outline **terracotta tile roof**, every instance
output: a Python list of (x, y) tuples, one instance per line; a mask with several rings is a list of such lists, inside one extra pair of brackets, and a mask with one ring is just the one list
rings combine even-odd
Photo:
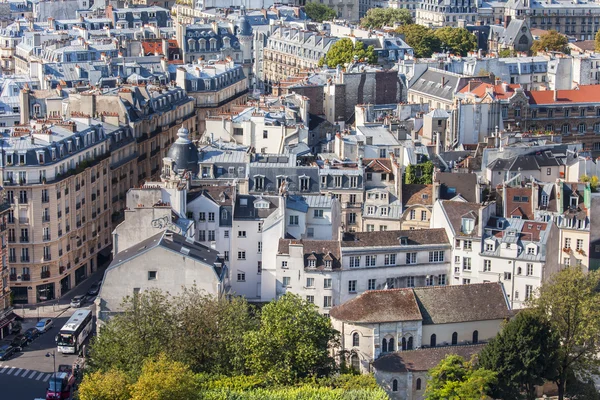
[(376, 323), (402, 321), (418, 321), (422, 319), (414, 293), (411, 289), (393, 289), (389, 290), (380, 290), (368, 291), (342, 304), (335, 307), (330, 310), (330, 317), (344, 321), (366, 323)]
[(554, 91), (550, 90), (540, 91), (529, 91), (525, 93), (529, 98), (529, 104), (534, 104), (538, 105), (543, 104), (559, 104), (582, 103), (600, 102), (600, 85), (579, 85), (578, 89), (564, 90), (557, 90), (557, 101), (554, 100)]
[(421, 287), (413, 289), (423, 318), (423, 325), (441, 324), (503, 319), (510, 317), (510, 312), (501, 283), (492, 282), (476, 284), (443, 286)]
[(475, 81), (470, 81), (469, 84), (460, 90), (461, 93), (470, 93), (474, 95), (479, 98), (483, 98), (487, 93), (490, 89), (496, 99), (508, 99), (514, 95), (516, 89), (521, 88), (521, 84), (507, 84), (507, 87), (506, 91), (501, 83), (497, 85)]
[(433, 185), (415, 184), (404, 184), (402, 187), (402, 201), (403, 205), (407, 206), (414, 205), (433, 205)]
[(307, 240), (285, 239), (279, 239), (278, 254), (289, 254), (289, 249), (291, 245), (303, 245), (304, 263), (305, 267), (308, 267), (308, 259), (316, 259), (316, 269), (321, 270), (325, 268), (325, 260), (332, 260), (332, 268), (333, 270), (341, 268), (340, 258), (341, 258), (340, 246), (339, 241), (331, 240)]
[(436, 244), (445, 245), (450, 244), (444, 228), (437, 229), (405, 230), (369, 232), (345, 232), (342, 239), (341, 247), (363, 247), (378, 246), (382, 247), (387, 246), (399, 246), (401, 237), (407, 237), (406, 245), (427, 245)]
[(523, 224), (523, 228), (521, 229), (522, 239), (524, 240), (538, 242), (540, 241), (541, 232), (545, 231), (548, 225), (548, 224), (544, 222), (528, 221)]
[(508, 215), (505, 215), (506, 219), (512, 216), (519, 216), (524, 219), (533, 219), (533, 206), (532, 189), (525, 187), (506, 187), (504, 190), (504, 200), (506, 203), (506, 208)]
[(392, 172), (392, 167), (390, 159), (382, 158), (377, 159), (367, 159), (363, 160), (364, 165), (366, 166), (365, 171), (368, 172)]
[(440, 361), (450, 354), (456, 354), (467, 360), (481, 351), (485, 345), (481, 344), (480, 345), (452, 346), (439, 347), (391, 353), (383, 356), (374, 361), (373, 366), (380, 371), (400, 373), (414, 371), (427, 371), (438, 365)]

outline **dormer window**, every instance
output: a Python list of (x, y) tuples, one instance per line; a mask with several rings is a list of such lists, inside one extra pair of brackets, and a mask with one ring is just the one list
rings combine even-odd
[(388, 208), (386, 207), (382, 207), (380, 210), (381, 217), (382, 216), (387, 216), (388, 214)]
[(243, 206), (247, 206), (248, 202), (248, 199), (247, 198), (244, 198), (240, 199), (240, 205)]
[(373, 206), (368, 206), (367, 209), (367, 214), (370, 215), (374, 215), (375, 213), (375, 207)]
[(537, 255), (537, 246), (535, 244), (531, 244), (527, 246), (527, 254), (530, 255)]
[(408, 237), (404, 236), (403, 236), (399, 238), (400, 244), (403, 245), (408, 245)]
[(38, 152), (38, 160), (39, 164), (44, 164), (45, 159), (44, 154), (43, 152)]
[(309, 186), (310, 178), (306, 176), (302, 176), (301, 178), (300, 176), (300, 190), (303, 191), (307, 191), (309, 190)]
[(260, 175), (255, 175), (254, 178), (254, 190), (264, 190), (264, 176)]
[(573, 207), (577, 207), (578, 205), (578, 200), (579, 200), (578, 196), (571, 196), (570, 199), (570, 206)]
[(281, 187), (285, 181), (286, 183), (287, 177), (282, 175), (278, 175), (277, 178), (277, 188), (281, 188)]
[(330, 260), (326, 260), (325, 263), (325, 268), (327, 269), (331, 269), (332, 267), (332, 261)]
[(268, 209), (269, 207), (269, 203), (266, 201), (262, 200), (254, 203), (254, 207), (258, 209)]
[(473, 218), (463, 217), (462, 220), (461, 224), (462, 232), (466, 234), (470, 234), (473, 232), (474, 228), (474, 222), (475, 222)]
[(308, 266), (311, 268), (316, 268), (316, 260), (314, 259), (310, 259), (308, 262)]

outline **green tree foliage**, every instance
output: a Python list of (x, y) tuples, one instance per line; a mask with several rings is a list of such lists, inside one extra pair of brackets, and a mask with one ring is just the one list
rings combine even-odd
[(405, 184), (432, 184), (433, 178), (434, 165), (431, 161), (427, 161), (427, 162), (419, 164), (407, 166), (405, 172)]
[(378, 61), (373, 46), (368, 46), (365, 50), (364, 43), (359, 41), (354, 44), (350, 38), (343, 38), (332, 45), (326, 55), (325, 59), (318, 60), (320, 66), (326, 64), (333, 69), (339, 65), (343, 66), (353, 61), (356, 56), (360, 62), (361, 61), (366, 62), (370, 64), (374, 64)]
[(475, 50), (477, 46), (477, 42), (475, 36), (466, 29), (462, 28), (446, 27), (434, 30), (434, 34), (440, 41), (442, 50), (446, 50), (458, 55), (465, 56), (471, 51)]
[(509, 49), (503, 49), (498, 52), (498, 56), (501, 58), (505, 58), (512, 57), (515, 55), (513, 50)]
[(598, 53), (600, 50), (600, 32), (599, 30), (596, 34), (595, 39), (595, 49)]
[(262, 308), (259, 330), (246, 333), (244, 343), (249, 352), (246, 364), (253, 373), (263, 376), (270, 382), (285, 384), (310, 376), (327, 376), (335, 369), (335, 362), (329, 351), (329, 345), (335, 342), (338, 338), (338, 333), (332, 328), (330, 319), (321, 315), (313, 304), (307, 302), (296, 295), (286, 294), (277, 301), (269, 303)]
[(430, 379), (429, 377), (425, 392), (425, 399), (430, 400), (463, 399), (486, 399), (491, 386), (496, 382), (496, 373), (492, 371), (481, 368), (476, 369), (471, 361), (466, 361), (458, 355), (450, 354), (445, 357), (438, 365), (429, 371)]
[(590, 378), (590, 374), (599, 368), (598, 354), (600, 350), (600, 293), (598, 289), (600, 285), (600, 272), (596, 271), (583, 272), (580, 267), (571, 267), (562, 270), (554, 275), (540, 288), (539, 295), (532, 299), (530, 304), (535, 312), (539, 313), (540, 317), (549, 323), (552, 331), (557, 335), (561, 345), (558, 350), (558, 359), (556, 376), (552, 380), (557, 384), (559, 400), (563, 400), (565, 396), (565, 386), (570, 375), (574, 375), (585, 382)]
[(106, 372), (98, 371), (85, 375), (78, 389), (78, 396), (79, 400), (128, 400), (132, 397), (129, 391), (129, 384), (127, 375), (123, 372), (116, 370), (111, 370)]
[(330, 21), (337, 17), (336, 11), (331, 8), (323, 4), (310, 2), (305, 4), (304, 10), (308, 17), (312, 20), (317, 22)]
[(568, 42), (567, 37), (559, 33), (555, 30), (549, 30), (548, 32), (540, 36), (540, 39), (534, 41), (531, 49), (534, 53), (546, 51), (551, 52), (561, 52), (566, 54), (569, 53)]
[(151, 290), (125, 299), (123, 305), (125, 312), (114, 317), (101, 329), (100, 334), (91, 344), (90, 365), (92, 369), (106, 371), (115, 368), (126, 372), (135, 378), (139, 373), (144, 360), (150, 357), (156, 357), (168, 346), (170, 358), (183, 362), (197, 372), (207, 371), (232, 374), (241, 373), (245, 370), (245, 351), (242, 345), (244, 334), (255, 326), (252, 316), (248, 309), (248, 304), (242, 298), (220, 299), (199, 293), (197, 289), (193, 288), (184, 291), (181, 295), (173, 297), (156, 290)]
[(259, 389), (247, 391), (235, 391), (225, 390), (202, 392), (202, 400), (304, 400), (388, 400), (389, 398), (382, 388), (374, 389), (364, 389), (350, 390), (336, 389), (306, 385), (307, 386), (270, 389)]
[(599, 179), (597, 175), (590, 176), (583, 174), (580, 178), (580, 182), (584, 183), (588, 183), (590, 184), (590, 188), (592, 192), (597, 192), (599, 183)]
[(362, 27), (367, 28), (378, 29), (384, 26), (393, 26), (397, 23), (403, 25), (413, 24), (411, 13), (406, 9), (378, 8), (372, 8), (368, 10), (366, 15), (361, 19), (360, 24)]
[(131, 400), (159, 400), (170, 399), (187, 400), (200, 399), (199, 392), (198, 383), (194, 374), (186, 364), (172, 360), (161, 354), (155, 360), (151, 359), (146, 359), (143, 365), (141, 374), (136, 382), (130, 386), (132, 395)]
[(396, 29), (397, 33), (404, 35), (404, 39), (407, 44), (413, 48), (415, 57), (424, 58), (428, 58), (435, 52), (439, 52), (441, 47), (441, 42), (435, 35), (433, 30), (417, 24), (402, 25)]
[(549, 323), (538, 315), (526, 310), (520, 312), (515, 319), (505, 325), (501, 332), (480, 352), (478, 366), (498, 373), (498, 381), (492, 387), (492, 398), (509, 400), (522, 398), (522, 392), (527, 400), (536, 400), (535, 386), (543, 384), (545, 380), (551, 380), (556, 374), (557, 352), (560, 344)]

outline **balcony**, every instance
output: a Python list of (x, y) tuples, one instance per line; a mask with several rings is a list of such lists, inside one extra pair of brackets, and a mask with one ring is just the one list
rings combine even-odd
[(156, 148), (150, 152), (150, 157), (152, 157), (156, 155), (160, 152), (160, 147), (158, 147)]
[(51, 261), (51, 254), (45, 254), (43, 257), (43, 261)]
[(43, 241), (50, 241), (51, 239), (51, 235), (43, 235)]
[(42, 271), (41, 274), (41, 279), (45, 279), (50, 277), (50, 271)]
[(362, 207), (362, 203), (354, 202), (346, 202), (344, 203), (343, 204), (344, 208), (360, 208)]
[(19, 217), (19, 223), (22, 224), (28, 224), (29, 222), (29, 218), (27, 217)]
[(67, 207), (65, 209), (65, 214), (69, 214), (70, 209), (71, 208)]
[(147, 158), (147, 154), (143, 154), (138, 157), (138, 162), (142, 162), (143, 161)]
[(42, 220), (42, 222), (50, 222), (50, 216), (48, 215), (43, 215)]
[(63, 250), (61, 249), (60, 248), (58, 252), (59, 256), (60, 258), (63, 254)]
[(76, 203), (76, 210), (77, 210), (81, 209), (81, 203)]
[(47, 203), (51, 200), (49, 200), (49, 196), (44, 196), (44, 198), (43, 196), (41, 200), (42, 202), (43, 203)]
[(30, 260), (29, 256), (24, 257), (22, 255), (21, 259), (21, 262), (30, 262)]
[(77, 190), (75, 191), (79, 191), (81, 189), (81, 185), (76, 185), (75, 189)]
[(29, 241), (29, 240), (28, 236), (21, 236), (20, 239), (20, 243), (28, 243)]
[(15, 281), (17, 280), (17, 276), (16, 274), (13, 274), (9, 275), (9, 280), (11, 281)]
[(22, 274), (21, 279), (24, 281), (30, 281), (31, 279), (30, 275), (28, 274)]
[(57, 213), (57, 217), (60, 218), (62, 217), (62, 211), (58, 211)]

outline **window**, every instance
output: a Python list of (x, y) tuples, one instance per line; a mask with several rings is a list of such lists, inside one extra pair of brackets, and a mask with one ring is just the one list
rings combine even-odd
[(509, 272), (504, 272), (504, 280), (511, 280), (512, 278), (512, 274)]
[(478, 342), (478, 332), (479, 331), (475, 330), (472, 335), (472, 340), (473, 344), (477, 344)]
[(393, 392), (397, 392), (398, 390), (398, 382), (395, 378), (392, 383), (392, 390)]
[(359, 346), (360, 340), (359, 333), (355, 332), (352, 336), (353, 347), (357, 347)]
[(334, 183), (335, 187), (342, 187), (342, 177), (340, 176), (335, 176), (334, 179)]
[(534, 272), (534, 268), (532, 263), (528, 263), (526, 266), (526, 272), (527, 276), (532, 276)]
[(328, 308), (332, 307), (332, 296), (324, 296), (324, 300), (323, 305), (324, 308)]
[(208, 233), (208, 240), (211, 241), (215, 241), (215, 231), (213, 230), (209, 230)]
[(332, 279), (330, 278), (325, 278), (324, 281), (324, 288), (327, 289), (331, 289), (332, 287)]
[(411, 220), (415, 220), (416, 218), (416, 210), (411, 210), (409, 215), (409, 219)]
[(284, 287), (290, 287), (291, 285), (291, 278), (289, 277), (283, 277), (282, 283)]
[(258, 261), (257, 264), (257, 274), (262, 274), (262, 261)]
[(376, 286), (376, 279), (368, 279), (368, 290), (375, 290)]
[(415, 278), (411, 276), (407, 277), (407, 287), (412, 288), (410, 287), (415, 287)]
[(581, 122), (578, 126), (578, 133), (582, 134), (585, 133), (586, 129), (586, 124), (582, 123)]
[(351, 365), (352, 369), (358, 372), (360, 372), (360, 361), (358, 355), (354, 354), (351, 357)]
[(225, 230), (224, 233), (224, 238), (229, 238), (229, 230)]
[(245, 260), (246, 258), (246, 252), (244, 251), (238, 251), (238, 260)]
[(314, 304), (314, 296), (312, 295), (307, 295), (306, 297), (306, 301), (309, 303)]
[(528, 247), (527, 250), (527, 254), (530, 255), (534, 255), (536, 254), (536, 250), (535, 247)]
[(318, 210), (314, 210), (314, 218), (323, 218), (323, 210), (321, 209), (316, 209)]
[(463, 282), (464, 285), (469, 284), (471, 283), (471, 279), (467, 278), (465, 278), (464, 277)]
[(428, 275), (427, 277), (426, 275), (425, 285), (428, 286), (433, 286), (434, 284), (434, 277), (430, 275)]
[(387, 216), (388, 214), (388, 208), (386, 207), (382, 207), (380, 210), (380, 215), (383, 216)]
[(385, 225), (380, 225), (379, 230), (382, 231), (387, 231), (387, 226)]
[(243, 272), (238, 272), (237, 277), (237, 281), (242, 282), (246, 281), (245, 280), (245, 273)]
[(466, 240), (465, 239), (463, 248), (466, 250), (472, 250), (472, 241), (470, 240)]
[(246, 231), (238, 231), (238, 237), (241, 238), (246, 238)]
[(410, 253), (406, 253), (406, 264), (416, 264), (417, 260), (417, 254), (416, 252), (412, 252)]
[(204, 230), (200, 230), (199, 233), (199, 241), (206, 241), (206, 231)]
[(283, 261), (281, 262), (281, 266), (283, 269), (287, 269), (288, 267), (288, 263), (287, 261)]
[(564, 257), (563, 259), (563, 263), (565, 266), (569, 266), (570, 264), (570, 257)]
[(268, 139), (268, 132), (267, 130), (263, 130), (263, 139)]
[(432, 334), (430, 337), (430, 347), (436, 347), (436, 334)]
[(229, 261), (229, 251), (224, 251), (224, 259), (225, 261)]
[(467, 271), (471, 271), (471, 258), (469, 257), (463, 257), (463, 270)]
[(444, 262), (444, 251), (430, 251), (429, 254), (429, 261), (430, 263), (439, 262)]
[(576, 244), (576, 250), (579, 251), (583, 250), (583, 239), (577, 239)]
[(458, 336), (457, 332), (453, 332), (452, 337), (452, 339), (451, 344), (453, 345), (457, 345), (458, 341)]
[(298, 225), (298, 216), (296, 215), (290, 215), (289, 218), (289, 225)]
[(376, 256), (374, 255), (369, 255), (365, 256), (365, 265), (368, 266), (375, 266), (376, 264)]
[(446, 274), (441, 274), (439, 275), (438, 276), (438, 285), (442, 286), (445, 285), (446, 285)]
[(257, 253), (262, 253), (262, 241), (259, 241), (257, 244)]
[(565, 238), (564, 243), (564, 248), (569, 249), (571, 248), (571, 238)]
[(204, 212), (200, 212), (199, 215), (199, 221), (205, 221), (206, 219), (206, 213)]
[(370, 215), (374, 215), (376, 210), (376, 207), (372, 206), (368, 206), (367, 209), (367, 214)]
[(421, 211), (421, 221), (427, 221), (427, 211), (423, 211), (425, 210)]
[(309, 259), (308, 262), (308, 266), (311, 268), (315, 268), (316, 266), (316, 260), (314, 259)]
[(349, 281), (348, 282), (348, 290), (351, 294), (352, 293), (356, 292), (356, 280), (351, 280)]
[(467, 234), (471, 234), (473, 232), (474, 226), (474, 219), (472, 218), (462, 218), (461, 228), (463, 233)]
[(374, 230), (374, 225), (372, 224), (367, 224), (367, 232), (373, 232)]
[(525, 299), (528, 300), (530, 299), (533, 293), (533, 286), (531, 285), (526, 285), (525, 295)]
[(156, 280), (157, 278), (157, 271), (148, 271), (148, 280)]
[(360, 267), (360, 256), (353, 256), (349, 257), (349, 264), (350, 268)]
[(422, 390), (422, 382), (421, 378), (417, 378), (416, 383), (416, 390), (418, 391)]
[(214, 222), (215, 220), (215, 213), (213, 212), (209, 212), (208, 215), (208, 221), (210, 222)]
[(483, 271), (486, 272), (490, 272), (491, 270), (491, 260), (486, 259), (485, 261), (484, 259)]
[(396, 254), (386, 254), (384, 257), (384, 265), (396, 265)]

